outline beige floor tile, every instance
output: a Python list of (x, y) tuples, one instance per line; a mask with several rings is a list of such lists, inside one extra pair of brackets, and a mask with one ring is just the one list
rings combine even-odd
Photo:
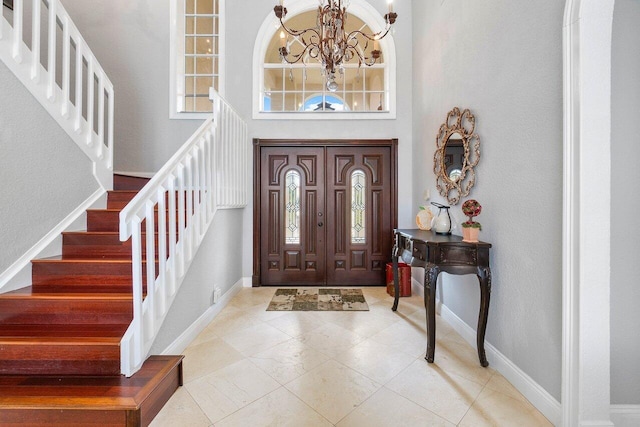
[(213, 424), (207, 417), (185, 388), (179, 388), (150, 424), (150, 427), (173, 427), (182, 425), (186, 425), (196, 427), (207, 427)]
[(242, 312), (250, 316), (257, 321), (268, 322), (285, 315), (292, 313), (285, 311), (267, 311), (268, 303), (262, 304), (243, 309)]
[(255, 326), (257, 324), (262, 322), (257, 315), (241, 310), (232, 310), (228, 312), (225, 310), (213, 320), (208, 326), (208, 328), (221, 337), (228, 335), (232, 335), (244, 329)]
[(515, 425), (548, 426), (548, 422), (505, 378), (493, 370), (480, 367), (475, 347), (471, 346), (442, 319), (437, 317), (437, 342), (434, 365), (424, 362), (427, 338), (424, 307), (421, 297), (400, 298), (399, 312), (391, 312), (392, 299), (383, 287), (362, 289), (372, 310), (368, 312), (267, 312), (266, 308), (276, 288), (248, 288), (241, 291), (185, 350), (184, 371), (185, 386), (178, 391), (153, 422), (152, 426), (211, 426), (215, 420), (216, 426), (274, 425), (323, 426), (339, 422), (339, 426), (437, 426), (461, 422), (465, 426), (510, 426)]
[(221, 339), (216, 338), (196, 345), (190, 346), (184, 351), (185, 358), (183, 364), (184, 384), (188, 383), (194, 380), (207, 375), (217, 370), (242, 360), (245, 357)]
[(416, 358), (390, 346), (378, 343), (372, 340), (367, 340), (342, 353), (335, 357), (336, 360), (357, 371), (380, 384), (385, 384), (416, 360)]
[(455, 424), (459, 422), (468, 410), (473, 402), (480, 393), (483, 387), (476, 383), (456, 375), (447, 373), (421, 359), (419, 359), (389, 382), (386, 386), (397, 393)]
[[(406, 316), (416, 312), (416, 311), (420, 311), (424, 312), (424, 306), (416, 306), (415, 304), (407, 303), (404, 298), (401, 298), (398, 305), (396, 313), (402, 314)], [(382, 312), (386, 313), (389, 312), (394, 313), (391, 308), (393, 304), (393, 298), (382, 300), (372, 304), (369, 304), (370, 311), (375, 312)]]
[(215, 328), (211, 328), (208, 326), (188, 345), (193, 346), (200, 344), (204, 342), (214, 340), (212, 339), (219, 338), (219, 337), (216, 332)]
[(332, 323), (327, 323), (312, 331), (302, 335), (298, 339), (304, 344), (314, 348), (327, 355), (332, 357), (345, 351), (363, 341), (364, 337), (347, 330)]
[(495, 372), (491, 367), (481, 367), (476, 349), (467, 343), (461, 343), (444, 338), (437, 341), (434, 357), (434, 364), (441, 368), (445, 372), (458, 375), (485, 386)]
[(215, 424), (216, 427), (247, 427), (245, 426), (258, 427), (274, 426), (283, 427), (328, 427), (333, 426), (327, 420), (304, 403), (293, 394), (284, 388), (280, 388), (275, 391), (245, 407), (233, 414)]
[(269, 302), (275, 292), (276, 288), (244, 288), (230, 301), (229, 305), (241, 309), (246, 309), (258, 305), (262, 305)]
[(380, 315), (376, 313), (362, 312), (342, 313), (345, 315), (341, 318), (336, 320), (332, 319), (330, 322), (364, 337), (369, 337), (392, 325), (400, 320), (397, 316), (392, 316)]
[(424, 408), (410, 401), (385, 387), (383, 387), (371, 397), (343, 419), (336, 425), (339, 427), (380, 427), (399, 426), (416, 427), (420, 426), (427, 427), (454, 427), (454, 425)]
[(326, 322), (319, 320), (319, 317), (306, 312), (285, 312), (285, 314), (266, 322), (270, 325), (278, 329), (292, 337), (297, 337), (303, 334), (314, 330), (321, 326), (321, 325)]
[(281, 384), (285, 384), (312, 370), (327, 361), (329, 357), (325, 355), (315, 348), (308, 346), (295, 339), (291, 339), (249, 358), (257, 366), (276, 380)]
[(415, 325), (404, 321), (400, 321), (374, 335), (369, 338), (377, 342), (390, 346), (417, 358), (426, 356), (426, 350), (427, 336), (426, 331)]
[(528, 403), (528, 400), (505, 378), (499, 373), (496, 371), (486, 385), (485, 388), (503, 393), (515, 399)]
[(308, 373), (288, 383), (285, 387), (297, 396), (308, 405), (334, 424), (344, 417), (381, 387), (381, 385), (353, 370), (335, 361), (330, 360)]
[(376, 303), (376, 302), (389, 300), (390, 301), (394, 301), (386, 292), (386, 287), (363, 287), (362, 290), (366, 300), (368, 304)]
[(185, 386), (193, 398), (202, 409), (209, 419), (215, 423), (220, 420), (280, 387), (278, 383), (246, 359), (236, 363), (190, 383)]
[(256, 325), (249, 328), (243, 329), (231, 335), (225, 335), (222, 339), (242, 354), (248, 357), (291, 339), (291, 337), (283, 332), (265, 323), (261, 322)]
[(532, 427), (540, 427), (553, 426), (548, 420), (529, 403), (518, 400), (496, 391), (485, 388), (473, 404), (471, 408), (459, 424), (462, 427), (507, 426)]

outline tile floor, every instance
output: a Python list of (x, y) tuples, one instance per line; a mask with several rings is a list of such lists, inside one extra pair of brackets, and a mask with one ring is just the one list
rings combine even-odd
[(480, 367), (475, 349), (469, 345), (441, 318), (437, 317), (437, 342), (434, 365), (425, 362), (426, 334), (423, 300), (418, 296), (401, 299), (398, 312), (390, 311), (392, 300), (381, 287), (363, 289), (370, 308), (369, 312), (265, 312), (275, 288), (243, 288), (216, 318), (185, 350), (184, 383), (154, 420), (151, 426), (216, 426), (333, 426), (551, 426), (550, 422), (494, 369)]

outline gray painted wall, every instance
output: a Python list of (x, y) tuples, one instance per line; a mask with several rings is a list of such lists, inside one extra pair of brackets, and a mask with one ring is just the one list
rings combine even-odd
[(640, 264), (637, 259), (640, 252), (640, 223), (633, 219), (640, 208), (640, 202), (637, 198), (637, 185), (640, 180), (640, 169), (637, 164), (640, 153), (638, 137), (640, 133), (640, 123), (637, 118), (640, 107), (640, 54), (636, 44), (640, 39), (640, 3), (636, 0), (617, 0), (615, 4), (612, 49), (612, 142), (611, 239), (611, 404), (640, 404), (640, 370), (637, 365), (640, 358), (640, 341), (637, 334), (640, 329), (640, 312), (637, 307), (640, 300), (640, 289), (637, 285), (637, 279), (640, 275)]
[(203, 120), (169, 120), (169, 1), (92, 0), (89, 6), (86, 0), (61, 0), (64, 6), (110, 78), (115, 89), (114, 169), (118, 171), (135, 172), (154, 172), (160, 169), (164, 164), (191, 135)]
[(0, 238), (3, 246), (0, 256), (0, 272), (4, 271), (97, 190), (99, 186), (92, 173), (92, 163), (4, 64), (0, 61), (0, 93), (2, 97), (0, 104)]
[[(414, 68), (413, 128), (414, 132), (413, 181), (414, 200), (420, 200), (424, 190), (431, 190), (432, 199), (444, 201), (436, 192), (432, 169), (436, 132), (452, 107), (470, 108), (476, 117), (482, 155), (477, 171), (477, 183), (470, 196), (483, 204), (483, 212), (477, 219), (483, 226), (480, 239), (492, 243), (491, 262), (493, 277), (493, 288), (487, 335), (487, 340), (559, 401), (561, 384), (562, 242), (562, 27), (564, 0), (537, 2), (493, 0), (489, 3), (458, 0), (413, 1)], [(442, 275), (442, 297), (444, 304), (475, 330), (478, 315), (479, 293), (477, 281), (472, 276), (462, 277)], [(464, 218), (458, 204), (451, 210), (461, 222)]]
[(219, 210), (216, 215), (193, 261), (179, 292), (151, 349), (151, 354), (159, 354), (177, 338), (211, 306), (211, 299), (214, 287), (220, 287), (223, 295), (241, 278), (241, 265), (242, 249), (238, 242), (238, 234), (241, 230), (242, 217), (237, 210)]

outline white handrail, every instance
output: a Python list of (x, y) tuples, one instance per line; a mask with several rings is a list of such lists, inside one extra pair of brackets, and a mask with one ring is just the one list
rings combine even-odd
[[(214, 94), (214, 115), (203, 124), (120, 213), (120, 241), (132, 239), (133, 307), (133, 321), (121, 341), (121, 372), (130, 377), (141, 367), (162, 324), (194, 256), (215, 215), (218, 208), (238, 208), (246, 206), (247, 196), (249, 149), (247, 127), (240, 117), (219, 95)], [(157, 260), (157, 264), (145, 260)]]
[[(106, 190), (112, 187), (113, 156), (114, 94), (113, 86), (96, 58), (59, 0), (14, 0), (11, 23), (0, 13), (0, 58), (75, 142), (94, 163), (94, 173), (101, 186)], [(24, 28), (31, 28), (31, 48), (24, 41)], [(41, 16), (45, 12), (47, 16), (47, 29), (43, 32)], [(46, 67), (41, 64), (41, 58), (46, 58)], [(32, 19), (24, 21), (29, 13)], [(58, 40), (60, 28), (62, 40)], [(41, 36), (46, 38), (41, 44)], [(98, 80), (98, 88), (93, 84)]]

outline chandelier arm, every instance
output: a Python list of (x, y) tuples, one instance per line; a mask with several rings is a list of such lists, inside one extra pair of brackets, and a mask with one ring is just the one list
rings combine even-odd
[(372, 41), (380, 40), (384, 38), (389, 32), (391, 28), (391, 26), (387, 25), (387, 27), (383, 30), (377, 33), (376, 33), (369, 35), (360, 30), (355, 30), (350, 32), (347, 36), (348, 40), (350, 38), (356, 38), (357, 35), (360, 35), (365, 38)]
[(288, 27), (287, 27), (281, 19), (280, 22), (283, 29), (290, 35), (296, 37), (298, 37), (302, 35), (307, 33), (312, 32), (318, 37), (320, 37), (320, 34), (317, 28), (308, 28), (300, 30), (295, 30)]
[[(280, 55), (286, 62), (290, 64), (294, 64), (298, 62), (303, 58), (307, 52), (311, 58), (317, 58), (317, 54), (313, 55), (313, 48), (318, 46), (315, 44), (310, 44), (306, 45), (302, 52), (296, 54), (289, 52), (285, 55)], [(293, 59), (289, 59), (290, 56)]]

